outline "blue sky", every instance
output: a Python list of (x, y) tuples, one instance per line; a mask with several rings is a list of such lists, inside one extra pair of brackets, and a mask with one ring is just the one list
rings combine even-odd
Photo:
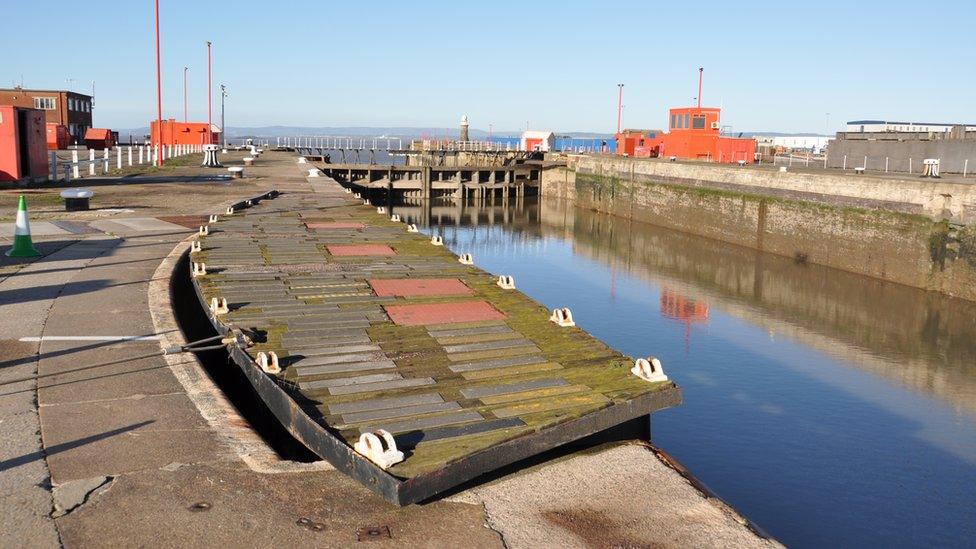
[[(212, 2), (161, 0), (164, 116), (182, 117), (182, 67), (189, 66), (190, 117), (206, 119), (206, 40), (214, 41), (214, 82), (229, 85), (228, 126), (291, 125), (316, 126), (426, 126), (455, 128), (462, 113), (468, 115), (476, 129), (512, 130), (526, 127), (564, 131), (614, 131), (617, 83), (625, 83), (624, 127), (663, 127), (668, 107), (689, 104), (697, 93), (697, 67), (705, 66), (704, 105), (723, 107), (723, 122), (738, 131), (824, 132), (828, 111), (832, 131), (849, 119), (877, 118), (976, 123), (976, 39), (973, 34), (976, 1), (744, 2), (730, 10), (728, 2), (362, 2), (262, 1)], [(72, 78), (71, 88), (88, 92), (96, 81), (95, 125), (126, 129), (144, 125), (156, 115), (151, 0), (73, 2), (48, 0), (40, 14), (34, 1), (18, 0), (5, 7), (7, 24), (0, 37), (0, 85), (6, 87), (22, 79), (28, 87), (61, 88)], [(67, 44), (69, 36), (84, 44)]]

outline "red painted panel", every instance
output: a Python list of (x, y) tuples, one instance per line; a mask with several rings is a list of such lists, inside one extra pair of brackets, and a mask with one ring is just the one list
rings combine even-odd
[(459, 280), (453, 279), (407, 278), (409, 279), (370, 279), (368, 282), (377, 296), (396, 296), (405, 297), (418, 296), (471, 294), (472, 290)]
[(493, 307), (487, 301), (466, 301), (453, 303), (405, 305), (388, 305), (384, 307), (388, 315), (395, 324), (410, 326), (457, 323), (504, 319), (505, 315)]
[(327, 249), (331, 255), (336, 256), (389, 256), (397, 254), (391, 247), (381, 244), (362, 244), (360, 245), (328, 245)]

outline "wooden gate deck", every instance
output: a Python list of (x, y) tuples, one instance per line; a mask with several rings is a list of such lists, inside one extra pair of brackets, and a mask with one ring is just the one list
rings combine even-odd
[[(648, 383), (630, 373), (634, 360), (615, 351), (577, 327), (560, 327), (549, 321), (550, 312), (518, 291), (501, 289), (493, 276), (473, 266), (463, 265), (447, 247), (433, 245), (427, 235), (407, 232), (405, 225), (347, 195), (336, 182), (323, 177), (321, 193), (268, 194), (236, 205), (235, 212), (209, 225), (209, 235), (197, 237), (203, 249), (191, 254), (191, 261), (206, 264), (207, 275), (193, 278), (198, 296), (205, 308), (212, 298), (226, 298), (231, 312), (211, 318), (219, 331), (237, 336), (230, 352), (268, 407), (296, 437), (314, 451), (396, 504), (405, 504), (424, 499), (491, 470), (680, 402), (680, 390), (671, 382)], [(384, 471), (351, 448), (362, 433), (381, 429), (391, 432), (406, 459)], [(282, 369), (279, 374), (265, 374), (254, 362), (259, 352), (276, 352)]]

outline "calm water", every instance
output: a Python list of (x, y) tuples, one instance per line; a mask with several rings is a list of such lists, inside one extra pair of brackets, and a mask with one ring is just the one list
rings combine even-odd
[(662, 229), (577, 209), (555, 200), (540, 204), (526, 198), (525, 204), (481, 208), (437, 201), (426, 214), (419, 206), (402, 205), (396, 211), (442, 235), (452, 250), (473, 253), (477, 265), (493, 273), (514, 275), (518, 288), (549, 307), (569, 306), (579, 326), (631, 356), (656, 355), (662, 359), (666, 373), (684, 389), (684, 405), (653, 415), (653, 442), (677, 457), (710, 488), (776, 538), (791, 546), (976, 546), (976, 305), (940, 296)]

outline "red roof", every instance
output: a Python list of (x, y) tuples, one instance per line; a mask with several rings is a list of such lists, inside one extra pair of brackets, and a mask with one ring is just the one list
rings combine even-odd
[(85, 134), (85, 139), (100, 140), (111, 139), (111, 130), (102, 128), (89, 128)]

